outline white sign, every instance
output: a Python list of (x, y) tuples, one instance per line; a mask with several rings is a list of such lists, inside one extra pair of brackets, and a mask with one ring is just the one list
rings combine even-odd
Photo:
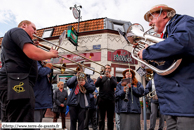
[(25, 122), (27, 123), (21, 122), (2, 122), (1, 127), (1, 128), (6, 129), (41, 129), (39, 128), (48, 129), (53, 129), (53, 128), (57, 129), (61, 128), (60, 129), (62, 128), (62, 124), (58, 122)]
[[(93, 75), (94, 73), (95, 72), (87, 68), (85, 68), (84, 73), (89, 75)], [(94, 68), (90, 67), (91, 69), (96, 70)]]
[(77, 19), (79, 18), (79, 12), (78, 11), (74, 6), (72, 10), (74, 18)]

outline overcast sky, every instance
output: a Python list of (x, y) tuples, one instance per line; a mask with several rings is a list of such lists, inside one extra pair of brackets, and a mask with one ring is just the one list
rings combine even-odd
[(194, 0), (0, 0), (0, 37), (4, 36), (5, 32), (12, 28), (17, 26), (20, 21), (25, 20), (29, 20), (36, 24), (37, 29), (58, 25), (66, 24), (78, 21), (73, 17), (72, 11), (68, 8), (75, 5), (82, 5), (81, 14), (82, 18), (81, 21), (92, 19), (108, 17), (108, 18), (120, 20), (129, 21), (132, 23), (139, 23), (143, 26), (145, 30), (149, 29), (148, 23), (143, 18), (144, 14), (152, 7), (157, 4), (165, 4), (175, 9), (178, 14), (186, 14), (194, 17)]

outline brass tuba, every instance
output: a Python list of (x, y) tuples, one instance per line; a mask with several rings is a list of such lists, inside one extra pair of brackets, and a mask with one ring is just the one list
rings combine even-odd
[(142, 49), (144, 49), (146, 44), (149, 46), (153, 45), (164, 40), (166, 40), (165, 39), (155, 36), (148, 34), (149, 31), (153, 29), (154, 28), (152, 28), (145, 32), (144, 31), (143, 27), (140, 24), (136, 23), (134, 24), (133, 24), (128, 28), (127, 33), (124, 33), (119, 30), (118, 31), (121, 36), (124, 37), (128, 44), (137, 44), (132, 50), (132, 57), (141, 63), (145, 65), (151, 69), (159, 75), (167, 75), (171, 73), (175, 70), (177, 69), (177, 68), (180, 64), (182, 60), (183, 59), (179, 59), (175, 61), (174, 61), (170, 67), (164, 70), (161, 70), (155, 67), (148, 63), (148, 61), (142, 60), (141, 60), (137, 54)]
[(80, 82), (84, 81), (87, 82), (86, 74), (80, 71), (78, 71), (77, 74), (77, 79), (80, 91), (85, 94), (87, 91), (84, 86), (80, 85)]

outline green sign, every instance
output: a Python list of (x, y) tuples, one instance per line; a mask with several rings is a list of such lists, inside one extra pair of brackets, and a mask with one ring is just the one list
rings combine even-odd
[(67, 35), (68, 40), (75, 46), (78, 46), (78, 42), (77, 44), (78, 40), (78, 34), (74, 28), (73, 26), (68, 26)]

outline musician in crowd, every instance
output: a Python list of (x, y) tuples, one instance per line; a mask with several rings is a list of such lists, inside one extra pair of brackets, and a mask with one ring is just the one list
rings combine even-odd
[[(96, 104), (95, 102), (96, 107), (97, 119), (97, 125), (98, 127), (99, 115), (99, 110), (98, 105), (99, 95), (99, 91), (97, 89), (94, 91), (98, 92), (96, 94)], [(94, 81), (94, 85), (96, 83), (97, 79), (95, 78), (91, 79)]]
[(37, 61), (38, 71), (38, 77), (34, 87), (33, 87), (35, 98), (35, 104), (34, 117), (34, 121), (37, 122), (42, 122), (42, 119), (47, 109), (48, 108), (52, 108), (52, 99), (53, 91), (51, 82), (53, 73), (53, 68), (52, 70), (53, 65), (50, 63), (46, 63), (46, 64), (40, 61)]
[(53, 121), (53, 122), (57, 122), (57, 120), (59, 117), (59, 115), (61, 115), (62, 123), (62, 129), (67, 130), (66, 126), (65, 117), (66, 110), (67, 100), (68, 94), (66, 90), (64, 90), (64, 82), (60, 81), (57, 84), (58, 89), (56, 90), (55, 90), (53, 98), (54, 103), (53, 104), (53, 108), (52, 110), (54, 114)]
[(116, 88), (117, 82), (115, 77), (110, 74), (111, 70), (111, 66), (109, 64), (105, 65), (105, 76), (99, 76), (95, 84), (96, 87), (99, 87), (99, 96), (98, 100), (99, 118), (99, 130), (104, 130), (105, 126), (105, 117), (107, 111), (107, 124), (108, 130), (113, 130), (114, 128), (114, 124), (113, 120), (114, 116), (115, 100), (114, 92), (114, 88)]
[(159, 103), (160, 109), (161, 114), (167, 115), (167, 129), (176, 129), (189, 130), (194, 128), (194, 93), (193, 95), (194, 89), (193, 85), (194, 83), (193, 76), (194, 78), (194, 67), (193, 69), (194, 64), (193, 60), (194, 52), (194, 18), (187, 15), (182, 15), (176, 14), (176, 11), (172, 8), (165, 5), (157, 5), (152, 8), (144, 15), (144, 19), (149, 22), (149, 26), (153, 26), (155, 31), (158, 33), (164, 33), (163, 37), (165, 40), (153, 45), (139, 51), (138, 55), (139, 55), (140, 59), (145, 60), (153, 60), (160, 64), (152, 63), (158, 68), (162, 70), (167, 69), (172, 63), (178, 59), (183, 59), (177, 69), (172, 72), (171, 74), (164, 76), (154, 73), (154, 80)]
[[(151, 92), (150, 96), (152, 96), (151, 99), (151, 109), (150, 122), (150, 126), (149, 130), (154, 130), (155, 128), (156, 121), (157, 117), (158, 110), (160, 109), (159, 106), (158, 99), (155, 89), (154, 79), (153, 79), (148, 82), (144, 91), (145, 91), (144, 93), (145, 95), (149, 93), (150, 92)], [(158, 130), (163, 130), (164, 124), (164, 114), (163, 116), (160, 112), (159, 117), (160, 117), (159, 126)]]
[[(90, 98), (90, 102), (89, 106), (86, 110), (86, 116), (84, 122), (84, 130), (89, 130), (89, 129), (88, 127), (90, 122), (91, 122), (93, 130), (97, 130), (98, 125), (97, 124), (97, 103), (96, 105), (98, 91), (97, 90), (96, 88), (95, 91), (93, 93), (89, 93)], [(92, 79), (94, 82), (95, 85), (96, 80), (95, 78)]]
[(76, 129), (77, 119), (78, 121), (78, 130), (84, 130), (84, 126), (85, 112), (86, 108), (89, 107), (89, 103), (90, 99), (89, 97), (89, 93), (93, 93), (95, 91), (95, 87), (93, 81), (90, 77), (90, 76), (83, 73), (83, 70), (81, 66), (80, 66), (76, 68), (77, 74), (77, 75), (70, 78), (67, 82), (67, 86), (71, 89), (72, 89), (69, 96), (68, 95), (68, 99), (67, 103), (69, 107), (70, 118), (71, 122), (70, 130), (76, 130)]
[[(115, 118), (116, 128), (117, 130), (121, 130), (120, 127), (120, 113), (121, 103), (121, 99), (119, 98), (115, 98)], [(119, 83), (117, 83), (116, 89), (117, 87)], [(116, 90), (115, 91), (116, 93)], [(116, 97), (116, 96), (115, 95), (115, 97)]]
[(120, 99), (121, 102), (120, 107), (120, 129), (123, 130), (141, 130), (140, 118), (141, 110), (141, 106), (139, 101), (139, 97), (143, 96), (144, 92), (144, 88), (141, 83), (137, 80), (135, 76), (135, 72), (131, 69), (127, 69), (122, 73), (123, 75), (123, 79), (131, 78), (131, 83), (122, 82), (122, 81), (117, 84), (115, 95), (117, 101), (118, 100)]
[[(36, 60), (41, 61), (39, 60), (44, 60), (56, 57), (58, 57), (58, 52), (52, 49), (48, 52), (36, 47), (33, 43), (32, 38), (33, 40), (33, 34), (36, 34), (36, 28), (35, 24), (27, 20), (25, 20), (20, 22), (17, 28), (13, 28), (6, 32), (3, 38), (2, 43), (2, 51), (1, 53), (2, 67), (0, 71), (0, 88), (1, 92), (0, 93), (0, 97), (2, 108), (1, 112), (2, 116), (2, 122), (34, 122), (34, 115), (35, 99), (34, 95), (33, 88), (35, 84), (38, 73), (37, 68), (37, 64)], [(12, 72), (15, 75), (21, 76), (27, 75), (27, 77), (20, 82), (24, 81), (29, 85), (25, 86), (25, 91), (19, 92), (23, 97), (16, 97), (17, 93), (12, 90), (11, 86), (8, 87), (8, 75), (13, 75)], [(29, 82), (25, 79), (29, 78)], [(20, 86), (20, 88), (24, 88), (24, 86)]]

